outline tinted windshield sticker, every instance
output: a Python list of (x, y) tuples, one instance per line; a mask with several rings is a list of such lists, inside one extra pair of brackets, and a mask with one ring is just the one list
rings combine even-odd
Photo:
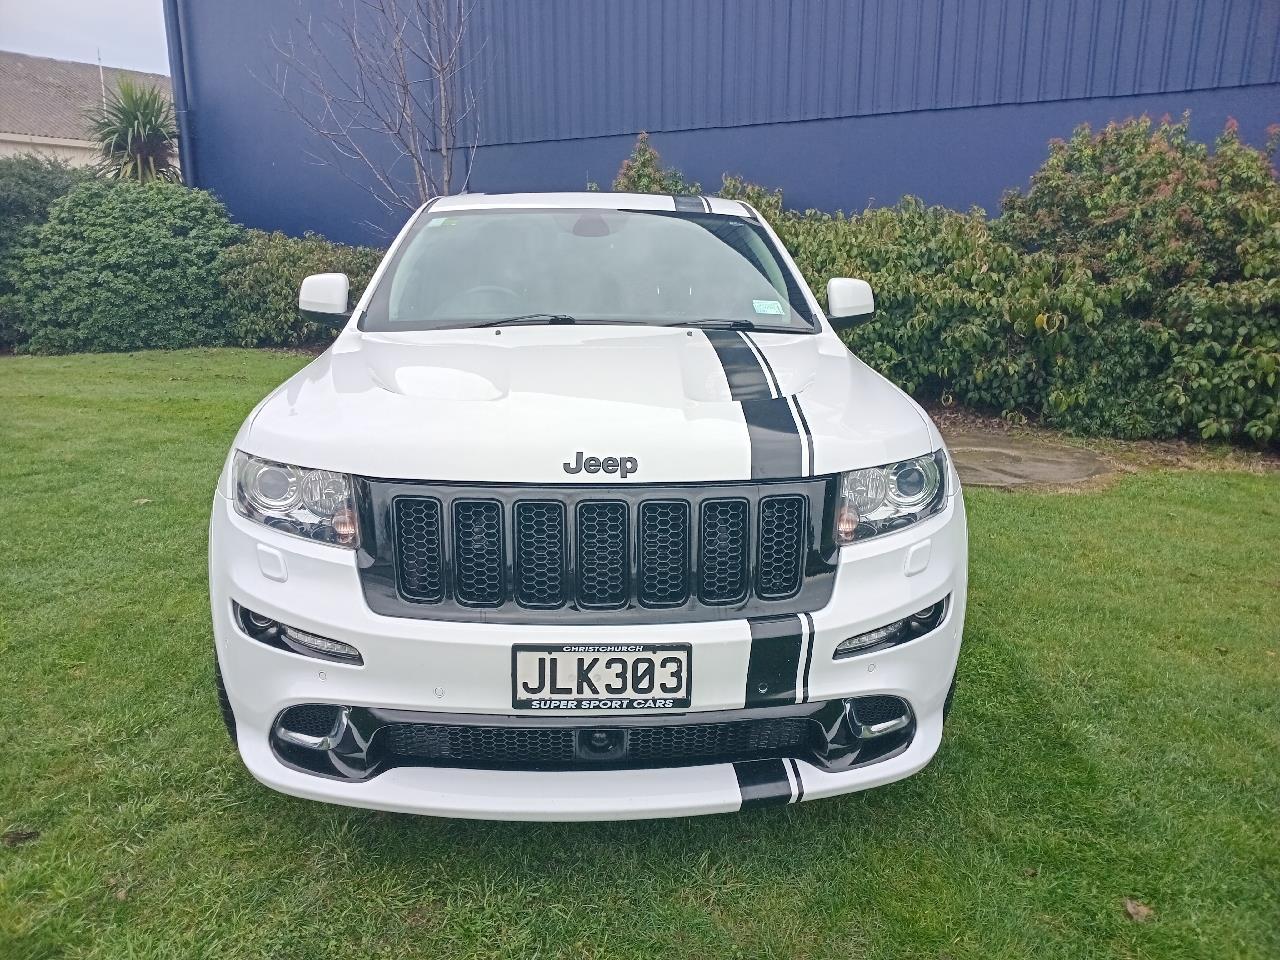
[(784, 315), (784, 309), (782, 304), (775, 300), (757, 300), (752, 300), (755, 313), (761, 315), (775, 315), (780, 316)]

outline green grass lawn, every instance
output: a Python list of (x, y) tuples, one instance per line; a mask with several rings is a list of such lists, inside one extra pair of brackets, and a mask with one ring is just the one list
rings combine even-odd
[[(213, 698), (205, 562), (207, 512), (215, 476), (236, 428), (255, 402), (306, 358), (244, 350), (0, 361), (0, 719), (4, 735), (0, 796), (0, 958), (269, 957), (602, 957), (951, 958), (1036, 957), (1280, 957), (1280, 474), (1144, 471), (1101, 491), (1068, 495), (969, 492), (972, 561), (969, 617), (958, 695), (940, 756), (924, 772), (899, 784), (849, 797), (739, 815), (623, 824), (551, 825), (450, 822), (328, 807), (271, 793), (248, 777), (227, 741)], [(1126, 897), (1155, 911), (1141, 923), (1125, 914)]]

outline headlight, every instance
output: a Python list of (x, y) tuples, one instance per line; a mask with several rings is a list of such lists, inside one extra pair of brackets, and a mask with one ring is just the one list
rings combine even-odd
[(876, 467), (842, 473), (833, 538), (838, 545), (846, 545), (902, 529), (941, 510), (945, 504), (947, 464), (944, 453), (940, 450), (930, 455)]
[(234, 463), (234, 498), (237, 512), (250, 519), (290, 534), (352, 549), (358, 545), (359, 535), (350, 476), (345, 474), (299, 467), (259, 458), (237, 451)]

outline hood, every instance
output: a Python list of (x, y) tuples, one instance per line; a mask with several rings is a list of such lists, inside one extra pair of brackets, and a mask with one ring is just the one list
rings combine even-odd
[(918, 455), (931, 449), (931, 435), (924, 417), (910, 399), (854, 357), (834, 334), (790, 335), (627, 326), (515, 326), (396, 335), (344, 331), (331, 349), (268, 396), (245, 425), (236, 444), (249, 453), (285, 462), (381, 478), (518, 483), (617, 483), (622, 461), (629, 463), (627, 483), (758, 480), (819, 475)]

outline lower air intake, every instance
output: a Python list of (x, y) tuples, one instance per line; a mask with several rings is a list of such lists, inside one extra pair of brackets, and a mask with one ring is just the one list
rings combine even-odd
[(328, 735), (335, 729), (341, 707), (334, 705), (307, 704), (288, 708), (280, 718), (279, 726), (287, 730), (310, 737), (323, 737)]
[(897, 697), (886, 695), (876, 695), (856, 698), (852, 701), (853, 711), (859, 722), (865, 725), (872, 726), (898, 719), (908, 714), (908, 708), (904, 701)]
[[(506, 727), (450, 724), (400, 723), (386, 726), (376, 736), (377, 748), (395, 757), (469, 768), (538, 769), (557, 767), (600, 767), (602, 762), (582, 756), (579, 729), (562, 727)], [(822, 733), (819, 726), (805, 717), (789, 717), (696, 724), (609, 727), (622, 733), (623, 750), (609, 759), (622, 766), (669, 766), (682, 764), (728, 762), (765, 757), (803, 756)]]

